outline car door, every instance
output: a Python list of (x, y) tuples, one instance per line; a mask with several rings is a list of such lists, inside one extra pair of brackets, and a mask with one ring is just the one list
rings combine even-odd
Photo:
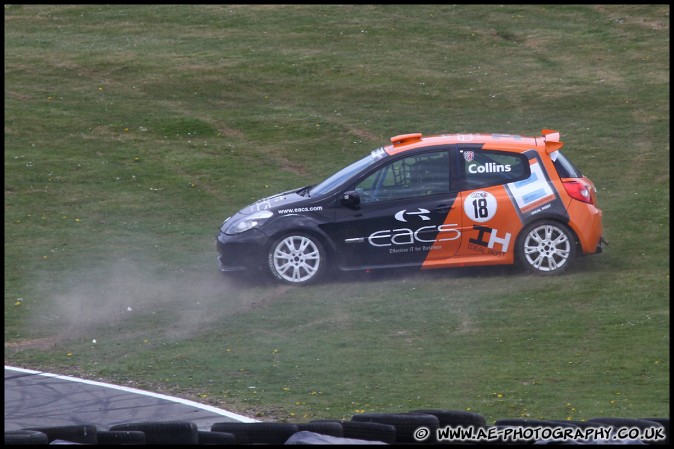
[[(472, 259), (471, 264), (494, 263), (512, 263), (515, 240), (522, 227), (522, 221), (516, 207), (512, 191), (515, 186), (527, 182), (532, 176), (532, 170), (527, 156), (521, 153), (486, 149), (480, 147), (462, 146), (459, 151), (459, 169), (463, 182), (463, 190), (460, 196), (461, 221), (464, 238), (463, 244), (459, 253), (462, 258)], [(536, 195), (542, 189), (537, 188)]]
[(326, 230), (337, 246), (338, 265), (343, 268), (378, 268), (385, 267), (420, 266), (429, 255), (440, 253), (451, 254), (457, 251), (461, 242), (460, 223), (446, 223), (447, 215), (455, 206), (456, 194), (450, 193), (450, 169), (448, 149), (441, 149), (400, 156), (374, 169), (346, 188), (342, 195), (359, 197), (358, 205), (336, 207), (336, 220)]

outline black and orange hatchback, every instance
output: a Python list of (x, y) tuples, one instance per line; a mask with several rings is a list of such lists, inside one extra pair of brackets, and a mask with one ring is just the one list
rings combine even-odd
[(579, 256), (600, 253), (604, 245), (601, 210), (596, 205), (596, 187), (560, 152), (563, 144), (557, 131), (543, 129), (541, 137), (495, 134), (453, 134), (425, 136), (419, 133), (401, 135), (391, 138), (391, 144), (377, 149), (318, 184), (285, 192), (255, 202), (224, 221), (217, 236), (220, 271), (264, 270), (285, 284), (300, 285), (315, 281), (330, 269), (363, 270), (398, 267), (425, 269), (468, 266), (517, 264), (529, 271), (542, 274), (560, 274)]

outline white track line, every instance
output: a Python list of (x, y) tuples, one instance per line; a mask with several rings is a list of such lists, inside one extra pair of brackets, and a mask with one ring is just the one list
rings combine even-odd
[(59, 379), (114, 389), (136, 394), (143, 395), (166, 400), (202, 409), (209, 412), (227, 417), (242, 422), (258, 422), (258, 421), (247, 417), (210, 406), (191, 401), (132, 388), (72, 377), (13, 367), (5, 366), (5, 369)]

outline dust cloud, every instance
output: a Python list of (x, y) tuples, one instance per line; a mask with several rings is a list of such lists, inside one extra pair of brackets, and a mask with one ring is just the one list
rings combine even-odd
[(57, 279), (46, 280), (41, 290), (50, 292), (40, 299), (41, 307), (31, 320), (33, 326), (38, 326), (43, 332), (47, 329), (59, 341), (96, 335), (100, 333), (149, 334), (176, 339), (188, 338), (196, 333), (203, 332), (223, 318), (262, 305), (282, 293), (282, 287), (250, 280), (246, 281), (226, 278), (215, 268), (210, 271), (202, 272), (178, 270), (174, 272), (153, 273), (149, 268), (154, 266), (138, 262), (121, 261), (103, 266), (85, 268)]

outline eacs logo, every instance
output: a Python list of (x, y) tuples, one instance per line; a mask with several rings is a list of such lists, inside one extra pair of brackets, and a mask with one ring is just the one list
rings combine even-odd
[[(460, 230), (456, 228), (459, 224), (443, 224), (436, 226), (423, 226), (417, 229), (403, 228), (383, 230), (372, 233), (368, 238), (370, 245), (377, 247), (387, 247), (395, 245), (411, 245), (417, 243), (431, 243), (455, 240), (460, 238), (461, 234)], [(431, 213), (426, 209), (419, 208), (417, 212), (408, 212), (405, 210), (398, 211), (395, 215), (396, 220), (406, 222), (405, 215), (411, 215), (420, 217), (422, 221), (427, 221), (431, 219), (426, 214)]]
[(423, 214), (425, 214), (431, 213), (426, 209), (419, 208), (417, 212), (407, 212), (406, 210), (402, 210), (396, 213), (395, 215), (395, 219), (402, 222), (407, 222), (407, 220), (403, 217), (406, 215), (415, 215), (419, 216), (422, 220), (427, 221), (431, 219), (426, 215)]

